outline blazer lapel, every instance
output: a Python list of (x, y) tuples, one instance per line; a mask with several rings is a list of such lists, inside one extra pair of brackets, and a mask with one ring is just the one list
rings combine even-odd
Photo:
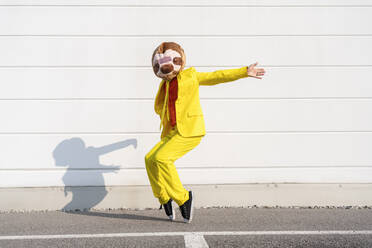
[(155, 112), (160, 115), (161, 114), (162, 106), (162, 102), (164, 102), (164, 99), (165, 95), (163, 90), (162, 89), (165, 84), (165, 80), (163, 79), (160, 84), (158, 90), (157, 95), (156, 93), (155, 104)]

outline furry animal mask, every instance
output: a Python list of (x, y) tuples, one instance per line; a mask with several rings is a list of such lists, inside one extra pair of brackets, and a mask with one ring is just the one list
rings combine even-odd
[(158, 77), (166, 80), (170, 80), (176, 76), (183, 69), (185, 65), (185, 56), (184, 51), (181, 46), (174, 42), (163, 42), (157, 47), (153, 53), (152, 58), (152, 65), (154, 73)]

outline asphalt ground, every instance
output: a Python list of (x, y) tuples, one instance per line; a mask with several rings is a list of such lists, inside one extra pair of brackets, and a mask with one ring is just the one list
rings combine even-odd
[(56, 211), (9, 213), (0, 213), (0, 247), (132, 247), (372, 247), (372, 209), (368, 208), (355, 209), (339, 208), (196, 208), (194, 212), (193, 221), (189, 224), (183, 223), (179, 210), (176, 208), (176, 221), (172, 222), (168, 220), (163, 209), (131, 210), (99, 210), (66, 212)]

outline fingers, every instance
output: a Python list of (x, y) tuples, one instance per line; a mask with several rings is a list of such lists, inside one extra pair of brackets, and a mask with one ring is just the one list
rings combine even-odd
[(261, 76), (265, 74), (265, 70), (261, 68), (259, 69), (257, 69), (257, 73), (256, 74), (257, 76)]
[(258, 63), (257, 61), (256, 63), (249, 65), (249, 67), (253, 67), (257, 65)]
[(262, 79), (262, 77), (254, 76), (250, 76), (258, 79)]
[[(262, 76), (264, 75), (266, 71), (265, 72), (264, 68), (253, 68), (258, 65), (258, 62), (256, 62), (248, 66), (249, 71), (254, 72), (256, 72), (256, 75), (252, 75), (250, 76), (258, 79), (262, 79), (263, 78), (258, 76)], [(249, 73), (252, 74), (254, 73)]]

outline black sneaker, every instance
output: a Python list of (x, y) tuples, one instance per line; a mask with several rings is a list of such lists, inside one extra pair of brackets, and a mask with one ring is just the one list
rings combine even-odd
[(179, 206), (180, 211), (185, 223), (190, 223), (192, 221), (193, 213), (193, 196), (192, 191), (189, 191), (189, 198), (183, 205)]
[(160, 207), (159, 209), (161, 209), (163, 205), (166, 213), (166, 214), (171, 221), (174, 221), (175, 219), (175, 213), (174, 208), (172, 202), (174, 200), (170, 199), (166, 204), (160, 205)]

